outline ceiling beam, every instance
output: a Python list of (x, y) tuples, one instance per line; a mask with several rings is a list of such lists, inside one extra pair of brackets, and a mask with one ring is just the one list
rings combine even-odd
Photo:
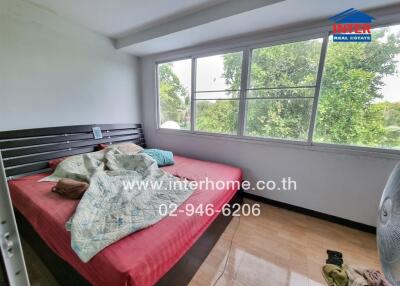
[(133, 33), (115, 40), (115, 48), (119, 49), (167, 35), (198, 26), (221, 19), (270, 5), (286, 0), (228, 0), (187, 15), (171, 20), (165, 23), (161, 24), (142, 30), (134, 32)]

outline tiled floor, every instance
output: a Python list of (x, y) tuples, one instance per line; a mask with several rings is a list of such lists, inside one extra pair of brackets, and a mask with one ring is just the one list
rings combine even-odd
[[(261, 204), (261, 217), (248, 217), (234, 218), (191, 282), (190, 286), (211, 285), (225, 285), (250, 286), (254, 285), (277, 286), (283, 285), (292, 286), (303, 286), (326, 285), (321, 274), (321, 269), (326, 258), (326, 249), (333, 249), (343, 252), (345, 263), (379, 269), (379, 262), (374, 235), (366, 233), (289, 211)], [(216, 281), (223, 271), (232, 237), (233, 239), (228, 261), (225, 271), (220, 279)], [(247, 203), (255, 203), (247, 199)]]
[(53, 276), (43, 263), (40, 258), (29, 245), (29, 244), (22, 240), (22, 246), (25, 258), (26, 266), (27, 266), (28, 274), (31, 286), (59, 286), (59, 285)]
[[(326, 249), (333, 249), (343, 252), (345, 263), (379, 269), (379, 262), (374, 235), (366, 233), (289, 211), (261, 204), (261, 215), (257, 217), (248, 217), (234, 218), (191, 282), (190, 286), (226, 285), (241, 286), (282, 286), (306, 286), (326, 285), (321, 274), (321, 269), (326, 258)], [(27, 246), (24, 247), (29, 273), (34, 286), (57, 286), (56, 282), (41, 263), (35, 253)], [(230, 248), (230, 252), (225, 271), (223, 271)], [(255, 202), (245, 200), (250, 204)]]

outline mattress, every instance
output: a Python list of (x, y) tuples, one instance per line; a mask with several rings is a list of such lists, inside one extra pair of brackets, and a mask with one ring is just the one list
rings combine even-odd
[[(216, 218), (219, 212), (209, 215), (189, 215), (184, 211), (187, 204), (195, 206), (212, 204), (216, 210), (220, 210), (235, 194), (237, 190), (233, 184), (229, 184), (223, 188), (210, 189), (210, 184), (203, 184), (176, 210), (176, 216), (168, 216), (156, 224), (150, 227), (129, 235), (101, 251), (87, 263), (83, 263), (70, 247), (70, 233), (66, 231), (65, 224), (76, 208), (78, 201), (65, 199), (50, 191), (54, 183), (37, 181), (49, 174), (37, 174), (9, 181), (10, 192), (13, 204), (30, 223), (39, 235), (56, 254), (66, 261), (88, 281), (94, 285), (114, 286), (153, 285), (179, 261)], [(210, 182), (222, 181), (227, 182), (242, 180), (242, 173), (239, 168), (211, 162), (196, 160), (179, 156), (174, 156), (176, 164), (163, 168), (168, 172), (176, 176), (196, 181), (208, 180)]]

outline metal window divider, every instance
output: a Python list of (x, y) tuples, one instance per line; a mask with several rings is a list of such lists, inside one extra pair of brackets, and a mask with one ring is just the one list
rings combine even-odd
[(250, 59), (251, 55), (250, 54), (251, 52), (249, 48), (245, 48), (243, 51), (242, 68), (241, 80), (240, 95), (239, 107), (238, 122), (239, 123), (238, 134), (239, 137), (243, 137), (245, 132), (246, 102), (246, 98), (249, 78), (250, 64)]
[(311, 114), (310, 119), (310, 123), (308, 133), (308, 137), (307, 141), (311, 146), (313, 143), (314, 129), (315, 129), (318, 104), (321, 89), (322, 79), (326, 57), (327, 50), (328, 46), (329, 37), (329, 33), (328, 33), (324, 36), (323, 41), (323, 43), (322, 43), (320, 56), (317, 77), (314, 97)]
[(195, 107), (196, 101), (195, 103), (196, 95), (196, 74), (197, 62), (195, 57), (193, 57), (191, 61), (191, 97), (190, 104), (191, 102), (190, 110), (191, 108), (190, 121), (190, 131), (192, 131), (192, 133), (195, 129), (195, 121), (196, 105)]

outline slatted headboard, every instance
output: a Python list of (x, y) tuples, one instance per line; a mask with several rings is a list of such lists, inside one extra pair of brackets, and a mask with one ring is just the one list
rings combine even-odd
[[(23, 175), (48, 171), (48, 162), (53, 159), (79, 154), (95, 151), (97, 144), (108, 144), (126, 142), (132, 142), (145, 147), (145, 142), (141, 124), (103, 124), (95, 125), (82, 125), (42, 128), (6, 131), (0, 132), (0, 148), (3, 159), (6, 175), (8, 179)], [(94, 127), (100, 127), (103, 135), (103, 139), (95, 139), (92, 128)]]

